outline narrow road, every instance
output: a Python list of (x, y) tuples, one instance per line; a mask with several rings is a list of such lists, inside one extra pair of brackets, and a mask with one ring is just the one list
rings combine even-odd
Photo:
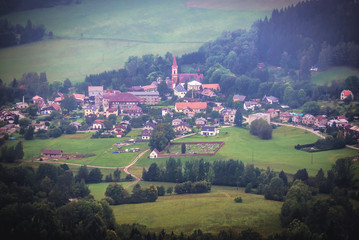
[(140, 180), (141, 182), (141, 178), (129, 172), (128, 169), (136, 163), (140, 157), (150, 150), (151, 149), (148, 149), (144, 151), (139, 154), (131, 163), (131, 164), (128, 165), (124, 167), (124, 172), (127, 174), (129, 174), (135, 178), (136, 180), (125, 187), (125, 188), (129, 188), (129, 187), (134, 185), (138, 183)]

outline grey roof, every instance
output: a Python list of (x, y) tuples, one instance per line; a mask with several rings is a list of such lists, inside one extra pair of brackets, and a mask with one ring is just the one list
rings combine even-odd
[(150, 92), (127, 92), (136, 96), (159, 96), (159, 92), (157, 91), (154, 91)]
[(186, 91), (182, 85), (180, 84), (178, 84), (174, 89), (175, 91), (180, 92), (186, 92)]
[(215, 131), (215, 127), (211, 126), (203, 126), (202, 129), (202, 131), (213, 131), (211, 132)]

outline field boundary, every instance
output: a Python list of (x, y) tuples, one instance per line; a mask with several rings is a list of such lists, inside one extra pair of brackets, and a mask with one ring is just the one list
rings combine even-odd
[[(183, 157), (200, 156), (211, 156), (216, 154), (219, 150), (221, 148), (224, 146), (225, 142), (181, 142), (179, 143), (170, 143), (158, 154), (157, 158), (174, 157)], [(220, 144), (214, 151), (213, 153), (205, 153), (195, 154), (197, 153), (191, 154), (163, 154), (168, 148), (171, 145), (181, 145), (184, 144), (188, 144), (192, 145), (197, 144)]]

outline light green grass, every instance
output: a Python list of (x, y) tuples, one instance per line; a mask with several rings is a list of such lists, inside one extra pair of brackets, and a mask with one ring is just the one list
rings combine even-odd
[(328, 85), (330, 85), (333, 80), (337, 80), (344, 81), (347, 77), (351, 76), (355, 76), (359, 77), (359, 69), (352, 68), (348, 67), (335, 67), (322, 72), (318, 72), (312, 73), (312, 82), (317, 85), (323, 86)]
[[(251, 135), (248, 130), (232, 127), (224, 129), (221, 129), (219, 136), (211, 137), (205, 137), (196, 135), (178, 140), (178, 142), (220, 141), (224, 141), (225, 145), (213, 156), (198, 157), (194, 159), (202, 158), (206, 161), (223, 160), (235, 159), (236, 160), (241, 160), (245, 163), (252, 163), (257, 167), (265, 169), (269, 166), (274, 170), (279, 171), (283, 170), (287, 173), (294, 173), (299, 169), (306, 168), (310, 175), (315, 175), (320, 168), (324, 170), (330, 169), (332, 164), (339, 158), (356, 155), (358, 151), (347, 148), (336, 150), (326, 151), (314, 153), (309, 153), (302, 151), (295, 150), (294, 146), (298, 144), (305, 144), (315, 142), (319, 137), (306, 131), (290, 127), (279, 127), (273, 131), (273, 138), (270, 140), (261, 140), (256, 137)], [(157, 162), (160, 166), (164, 166), (167, 158), (153, 159), (149, 159), (146, 153), (136, 164), (136, 166), (148, 167), (153, 162)], [(193, 159), (193, 157), (181, 157), (181, 161), (187, 161)]]
[[(64, 162), (98, 166), (111, 167), (122, 167), (131, 163), (139, 153), (125, 153), (113, 154), (112, 152), (117, 150), (117, 147), (112, 145), (118, 142), (124, 141), (121, 139), (114, 138), (106, 139), (90, 139), (91, 134), (77, 134), (75, 135), (65, 135), (55, 139), (43, 140), (38, 140), (24, 141), (23, 143), (25, 155), (23, 159), (30, 159), (41, 154), (41, 149), (53, 149), (62, 150), (66, 154), (83, 154), (90, 153), (96, 154), (95, 156), (77, 160), (67, 160)], [(142, 150), (147, 148), (147, 143), (139, 143), (127, 146), (124, 148), (133, 148), (137, 147)]]
[(25, 25), (29, 18), (34, 24), (44, 24), (48, 32), (52, 31), (56, 39), (48, 40), (0, 50), (0, 78), (8, 83), (15, 78), (20, 79), (23, 73), (32, 72), (46, 72), (49, 82), (62, 81), (68, 78), (73, 82), (83, 81), (86, 75), (98, 73), (108, 70), (118, 69), (122, 67), (129, 56), (141, 56), (145, 54), (156, 54), (163, 55), (167, 52), (179, 55), (197, 50), (206, 41), (216, 39), (223, 31), (243, 28), (248, 29), (253, 22), (270, 14), (272, 8), (253, 10), (253, 3), (239, 10), (226, 10), (195, 8), (188, 7), (183, 0), (164, 1), (158, 0), (126, 0), (122, 1), (114, 0), (106, 0), (106, 5), (103, 1), (91, 0), (83, 0), (81, 4), (74, 4), (12, 13), (5, 16), (11, 23)]
[[(192, 233), (195, 229), (200, 229), (204, 232), (218, 233), (221, 230), (228, 228), (234, 228), (240, 231), (249, 228), (255, 229), (264, 235), (272, 234), (281, 230), (279, 216), (282, 202), (264, 200), (264, 196), (244, 193), (242, 189), (238, 189), (231, 187), (226, 187), (212, 186), (211, 192), (204, 194), (173, 195), (160, 197), (153, 203), (132, 204), (112, 206), (117, 222), (121, 224), (129, 224), (136, 223), (146, 225), (149, 230), (158, 232), (164, 229), (168, 232), (173, 231), (178, 234), (181, 232), (188, 234)], [(158, 186), (163, 185), (167, 188), (169, 184), (156, 182), (152, 183), (140, 183), (144, 187), (153, 184)], [(241, 195), (244, 203), (235, 203), (234, 198)]]

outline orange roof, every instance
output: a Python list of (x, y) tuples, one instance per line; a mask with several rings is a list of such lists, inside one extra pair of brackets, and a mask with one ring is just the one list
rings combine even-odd
[(176, 104), (176, 108), (177, 110), (181, 110), (187, 107), (191, 108), (192, 109), (206, 109), (207, 107), (207, 102), (177, 102)]
[(220, 91), (220, 87), (219, 84), (202, 84), (202, 88), (205, 89), (209, 89), (216, 90)]
[(349, 90), (343, 90), (343, 92), (345, 96), (348, 96), (353, 93)]
[(72, 95), (76, 98), (74, 99), (80, 99), (84, 100), (85, 99), (85, 95), (83, 94), (79, 94), (75, 93)]

